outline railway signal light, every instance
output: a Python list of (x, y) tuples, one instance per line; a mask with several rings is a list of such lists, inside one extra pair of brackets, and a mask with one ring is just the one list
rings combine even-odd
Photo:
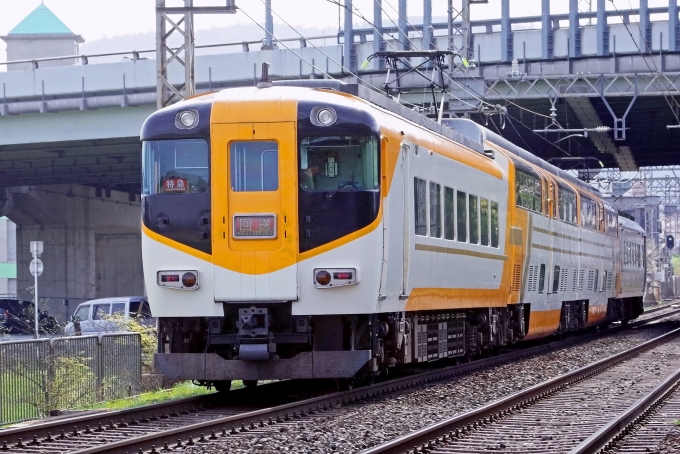
[(666, 234), (666, 246), (668, 250), (673, 249), (674, 245), (674, 238), (672, 235), (668, 234), (667, 236)]

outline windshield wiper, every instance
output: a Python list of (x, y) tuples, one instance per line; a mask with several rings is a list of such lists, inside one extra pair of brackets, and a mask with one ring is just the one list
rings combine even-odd
[(355, 180), (355, 176), (353, 172), (350, 179), (341, 184), (333, 193), (328, 196), (329, 199), (332, 198), (339, 192), (346, 187), (350, 186), (354, 187)]

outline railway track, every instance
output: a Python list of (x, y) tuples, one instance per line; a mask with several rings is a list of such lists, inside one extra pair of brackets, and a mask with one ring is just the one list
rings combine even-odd
[(680, 382), (680, 372), (677, 368), (680, 349), (680, 328), (638, 346), (539, 384), (528, 389), (471, 411), (452, 417), (433, 425), (363, 451), (362, 454), (392, 454), (408, 452), (447, 453), (493, 452), (518, 453), (555, 453), (586, 454), (597, 453), (605, 448), (613, 450), (616, 442), (642, 418), (646, 416), (668, 392), (675, 389)]
[[(77, 417), (37, 424), (32, 426), (0, 431), (0, 452), (44, 453), (73, 452), (81, 454), (98, 452), (115, 453), (136, 452), (144, 450), (191, 446), (247, 432), (256, 433), (276, 424), (283, 430), (318, 413), (331, 413), (340, 407), (405, 389), (414, 388), (504, 363), (586, 342), (620, 330), (615, 328), (528, 348), (521, 349), (498, 356), (425, 372), (346, 392), (325, 394), (300, 400), (298, 395), (288, 395), (289, 402), (276, 406), (273, 397), (284, 400), (283, 394), (290, 393), (289, 382), (281, 382), (229, 392), (229, 402), (220, 402), (212, 395), (133, 409)], [(641, 326), (656, 320), (658, 315), (630, 324)], [(663, 313), (660, 317), (667, 317), (680, 312), (678, 308)], [(325, 391), (318, 389), (319, 395)]]

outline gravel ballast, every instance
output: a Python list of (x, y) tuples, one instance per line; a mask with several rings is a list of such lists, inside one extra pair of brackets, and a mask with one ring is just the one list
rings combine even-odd
[(507, 364), (491, 367), (487, 369), (415, 389), (397, 392), (359, 404), (347, 405), (314, 415), (241, 433), (212, 443), (186, 448), (186, 453), (275, 453), (284, 452), (307, 453), (354, 453), (432, 424), (441, 420), (525, 389), (536, 384), (637, 345), (669, 331), (669, 326), (650, 326), (643, 329), (629, 330), (585, 344), (577, 345)]

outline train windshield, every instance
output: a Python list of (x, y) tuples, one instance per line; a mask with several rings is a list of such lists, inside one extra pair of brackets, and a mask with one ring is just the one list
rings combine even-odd
[(175, 140), (144, 141), (143, 146), (143, 194), (175, 194), (202, 193), (207, 191), (209, 187), (209, 151), (207, 142), (203, 139), (183, 139)]
[(300, 145), (299, 167), (299, 181), (302, 189), (311, 192), (374, 190), (379, 189), (379, 154), (377, 138), (372, 136), (360, 137), (328, 136), (324, 137), (307, 137), (303, 138)]

